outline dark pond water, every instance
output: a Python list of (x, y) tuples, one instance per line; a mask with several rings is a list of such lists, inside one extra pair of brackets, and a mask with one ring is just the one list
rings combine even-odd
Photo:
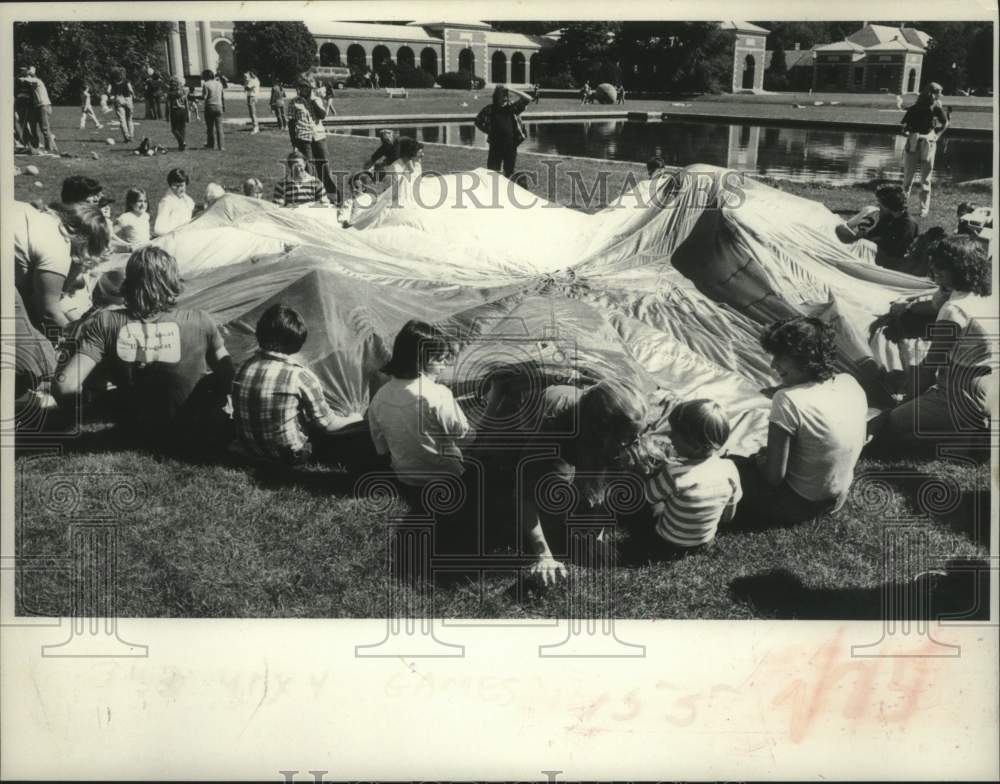
[[(903, 137), (888, 133), (679, 121), (660, 123), (629, 123), (622, 120), (591, 121), (540, 121), (527, 124), (528, 137), (520, 151), (641, 162), (657, 154), (669, 165), (711, 164), (788, 180), (843, 183), (866, 182), (875, 178), (902, 179)], [(960, 138), (946, 136), (938, 145), (934, 177), (939, 182), (956, 182), (992, 176), (992, 140)], [(400, 132), (426, 142), (486, 148), (486, 137), (471, 124), (441, 124), (421, 126), (396, 126)], [(375, 127), (342, 128), (340, 132), (373, 137)]]

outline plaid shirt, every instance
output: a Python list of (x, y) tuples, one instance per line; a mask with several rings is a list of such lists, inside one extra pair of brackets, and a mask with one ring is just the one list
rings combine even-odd
[(326, 133), (321, 123), (317, 123), (314, 118), (307, 102), (303, 99), (294, 99), (291, 104), (291, 116), (290, 120), (295, 138), (300, 141), (309, 142), (325, 139)]
[(235, 377), (232, 392), (234, 419), (237, 435), (242, 445), (252, 453), (263, 457), (285, 461), (297, 459), (307, 453), (310, 430), (331, 430), (333, 413), (325, 399), (319, 381), (311, 371), (284, 354), (261, 350), (240, 368)]
[(289, 205), (305, 204), (313, 202), (319, 202), (326, 199), (326, 192), (322, 183), (316, 178), (311, 175), (306, 175), (305, 179), (299, 180), (286, 178), (277, 182), (275, 186), (274, 200)]

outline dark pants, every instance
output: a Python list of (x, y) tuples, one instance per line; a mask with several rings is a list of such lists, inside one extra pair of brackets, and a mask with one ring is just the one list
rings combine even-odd
[(224, 149), (223, 114), (221, 110), (216, 107), (206, 106), (204, 110), (207, 135), (207, 147), (222, 150)]
[(186, 109), (171, 109), (169, 118), (171, 131), (177, 141), (180, 150), (186, 150), (186, 128), (188, 120)]
[(837, 505), (837, 499), (815, 501), (804, 498), (797, 493), (785, 482), (776, 488), (770, 485), (757, 467), (754, 458), (730, 457), (736, 465), (740, 476), (743, 494), (731, 526), (746, 529), (756, 529), (791, 526), (806, 522), (834, 510)]
[(272, 109), (277, 121), (279, 131), (285, 128), (287, 124), (286, 113), (286, 109), (284, 105), (273, 105)]
[(490, 170), (501, 172), (501, 166), (504, 175), (509, 178), (513, 173), (516, 163), (517, 150), (512, 141), (503, 143), (491, 144), (489, 148), (487, 165)]
[(30, 100), (24, 101), (22, 100), (15, 105), (17, 117), (17, 125), (21, 141), (24, 146), (34, 147), (38, 147), (38, 139), (33, 137), (32, 120), (32, 114), (33, 108)]
[(308, 141), (293, 139), (293, 145), (311, 164), (316, 177), (322, 181), (329, 197), (335, 198), (338, 192), (337, 186), (332, 177), (326, 152), (325, 141)]
[(157, 101), (150, 95), (146, 95), (146, 108), (145, 119), (158, 119), (159, 117)]

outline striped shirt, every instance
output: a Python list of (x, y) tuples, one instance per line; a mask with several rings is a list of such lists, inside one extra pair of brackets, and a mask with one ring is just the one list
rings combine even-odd
[(693, 547), (711, 542), (715, 537), (720, 520), (727, 509), (733, 510), (743, 496), (737, 467), (732, 461), (713, 456), (697, 462), (670, 463), (646, 482), (647, 500), (652, 504), (657, 533), (667, 542), (679, 547)]
[(334, 430), (333, 420), (334, 414), (326, 401), (320, 384), (314, 373), (286, 355), (277, 352), (259, 351), (236, 373), (232, 390), (234, 423), (239, 441), (252, 454), (278, 460), (294, 460), (305, 455), (311, 430)]
[(306, 204), (313, 202), (327, 202), (326, 192), (324, 186), (316, 177), (306, 174), (304, 179), (298, 180), (287, 178), (278, 181), (275, 186), (274, 201), (286, 205)]

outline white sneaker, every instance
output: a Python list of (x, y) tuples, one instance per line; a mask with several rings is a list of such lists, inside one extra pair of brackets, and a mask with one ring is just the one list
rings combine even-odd
[(260, 132), (259, 129), (260, 128), (254, 128), (251, 132), (251, 134), (257, 134)]

